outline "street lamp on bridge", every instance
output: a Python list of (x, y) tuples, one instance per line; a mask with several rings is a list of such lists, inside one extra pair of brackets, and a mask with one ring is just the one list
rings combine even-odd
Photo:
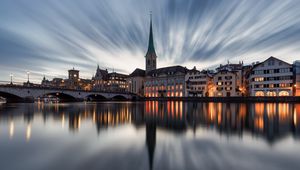
[(28, 79), (27, 83), (29, 83), (29, 77), (30, 73), (31, 72), (27, 71), (27, 79)]
[(10, 84), (13, 85), (13, 74), (10, 74), (10, 80), (11, 78)]

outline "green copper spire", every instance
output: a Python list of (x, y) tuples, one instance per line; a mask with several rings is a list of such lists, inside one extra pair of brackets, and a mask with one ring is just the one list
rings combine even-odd
[(152, 13), (150, 10), (150, 30), (149, 37), (148, 50), (146, 55), (149, 54), (155, 54), (156, 56), (156, 54), (154, 46), (153, 38), (152, 23)]

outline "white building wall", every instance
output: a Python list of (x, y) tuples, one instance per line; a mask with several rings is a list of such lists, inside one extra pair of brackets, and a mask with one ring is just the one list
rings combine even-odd
[(293, 78), (292, 65), (289, 64), (277, 59), (273, 57), (271, 57), (262, 63), (254, 67), (250, 76), (250, 95), (253, 96), (281, 96), (285, 95), (292, 96), (293, 94)]

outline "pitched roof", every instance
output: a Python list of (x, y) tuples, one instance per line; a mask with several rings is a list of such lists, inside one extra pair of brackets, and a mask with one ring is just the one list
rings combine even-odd
[(277, 60), (282, 62), (288, 65), (292, 66), (292, 64), (286, 62), (280, 59), (276, 58), (272, 56), (269, 57), (269, 58), (262, 62), (258, 63), (254, 65), (253, 65), (252, 69), (253, 69), (262, 64), (271, 59)]
[(145, 75), (145, 70), (139, 69), (141, 68), (137, 68), (128, 76), (131, 77), (144, 77)]
[(175, 66), (165, 67), (149, 71), (147, 74), (149, 76), (153, 75), (154, 74), (158, 74), (156, 75), (163, 74), (167, 74), (171, 72), (174, 73), (180, 72), (183, 73), (187, 73), (188, 69), (185, 67), (180, 66), (178, 65), (179, 66)]

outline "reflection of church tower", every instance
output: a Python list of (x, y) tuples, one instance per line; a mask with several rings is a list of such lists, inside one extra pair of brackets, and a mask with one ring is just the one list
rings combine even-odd
[(148, 152), (149, 162), (149, 166), (150, 168), (148, 169), (152, 170), (153, 168), (154, 153), (155, 149), (156, 139), (156, 125), (153, 123), (146, 123), (146, 141)]
[(156, 58), (157, 58), (154, 46), (153, 38), (152, 23), (152, 14), (150, 14), (150, 30), (149, 37), (148, 50), (145, 57), (146, 59), (146, 73), (147, 73), (152, 70), (155, 70), (156, 68)]

